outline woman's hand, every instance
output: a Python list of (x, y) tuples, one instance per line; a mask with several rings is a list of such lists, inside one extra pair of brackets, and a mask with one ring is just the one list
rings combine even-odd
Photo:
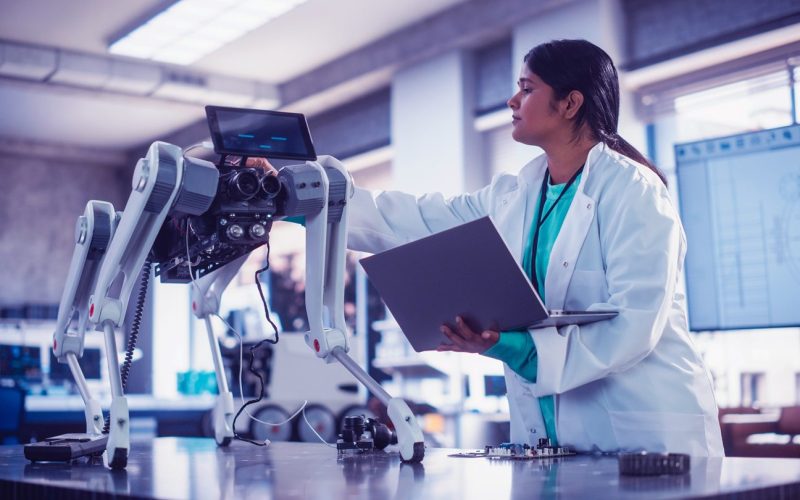
[(261, 168), (268, 174), (277, 175), (277, 170), (266, 158), (260, 157), (251, 157), (247, 159), (246, 164), (247, 167)]
[(499, 332), (492, 330), (486, 330), (480, 333), (474, 332), (459, 315), (456, 319), (456, 326), (455, 330), (448, 325), (442, 325), (441, 330), (444, 335), (452, 342), (448, 344), (444, 342), (437, 347), (437, 351), (448, 351), (470, 353), (482, 353), (496, 344), (499, 338)]

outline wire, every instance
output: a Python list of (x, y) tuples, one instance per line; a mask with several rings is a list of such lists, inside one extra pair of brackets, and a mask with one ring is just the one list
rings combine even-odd
[(306, 424), (309, 428), (323, 443), (329, 447), (336, 448), (338, 447), (334, 444), (328, 443), (314, 428), (309, 422), (306, 416), (305, 411), (305, 406), (304, 404), (302, 415), (303, 413), (303, 418)]
[(182, 154), (185, 158), (186, 153), (187, 153), (192, 150), (198, 148), (203, 147), (203, 142), (199, 142), (191, 145), (187, 147), (182, 150)]
[(204, 301), (203, 293), (196, 281), (197, 278), (195, 277), (192, 269), (190, 249), (189, 246), (189, 232), (190, 228), (194, 233), (194, 230), (189, 220), (187, 218), (186, 224), (187, 224), (185, 237), (185, 241), (187, 258), (187, 262), (190, 278), (190, 282), (195, 288), (198, 294), (198, 300)]
[(265, 316), (275, 333), (275, 340), (266, 340), (275, 345), (279, 340), (279, 333), (276, 325), (271, 318), (269, 310), (259, 279), (259, 275), (269, 269), (270, 245), (268, 238), (266, 244), (267, 250), (266, 261), (266, 265), (262, 268), (256, 271), (254, 275), (255, 282), (264, 308)]
[[(246, 412), (251, 419), (267, 425), (278, 426), (282, 425), (288, 422), (298, 415), (303, 410), (307, 404), (307, 399), (301, 407), (291, 416), (285, 421), (278, 423), (265, 422), (255, 417), (247, 411)], [(223, 318), (218, 314), (213, 314), (219, 319), (232, 331), (239, 341), (240, 354), (240, 358), (243, 358), (243, 343), (241, 335)], [(242, 366), (240, 363), (239, 368), (239, 379), (240, 397), (242, 404), (244, 404), (242, 380)]]
[[(250, 353), (249, 370), (258, 377), (260, 383), (259, 398), (245, 402), (243, 395), (243, 385), (242, 381), (243, 375), (243, 367), (241, 361), (239, 364), (238, 380), (242, 405), (234, 418), (233, 427), (235, 438), (259, 446), (264, 446), (267, 444), (239, 436), (235, 429), (236, 427), (236, 421), (240, 414), (244, 411), (250, 419), (259, 422), (263, 424), (277, 427), (286, 424), (296, 417), (299, 413), (304, 412), (308, 402), (306, 399), (299, 409), (284, 421), (277, 423), (266, 422), (259, 419), (250, 413), (247, 407), (261, 401), (263, 398), (264, 381), (260, 373), (253, 370), (252, 364), (254, 357), (254, 351), (264, 343), (264, 339), (254, 346), (250, 348)], [(242, 336), (223, 318), (217, 313), (212, 314), (220, 319), (230, 330), (236, 337), (239, 343), (240, 356), (240, 360), (244, 358)]]
[[(265, 383), (261, 373), (254, 370), (253, 365), (255, 352), (260, 346), (264, 344), (265, 340), (261, 340), (249, 349), (250, 352), (248, 366), (248, 370), (258, 378), (259, 382), (259, 386), (258, 397), (250, 400), (243, 404), (237, 412), (234, 418), (232, 426), (235, 439), (245, 441), (258, 446), (266, 446), (267, 442), (259, 442), (239, 435), (236, 429), (236, 421), (243, 411), (247, 411), (247, 415), (253, 418), (247, 410), (248, 406), (258, 403), (263, 399), (264, 387)], [(240, 362), (240, 373), (239, 377), (240, 387), (240, 396), (243, 401), (243, 394), (241, 382), (242, 380), (242, 367)], [(241, 337), (237, 334), (240, 346), (240, 356), (243, 356), (243, 343)]]
[[(151, 272), (152, 261), (147, 258), (142, 268), (140, 286), (135, 307), (134, 314), (129, 332), (124, 361), (120, 371), (121, 383), (123, 394), (127, 389), (127, 382), (137, 342), (144, 310)], [(106, 416), (102, 434), (108, 434), (110, 429), (110, 413)]]
[[(255, 272), (254, 279), (263, 305), (266, 318), (275, 333), (275, 339), (265, 338), (249, 348), (250, 355), (247, 369), (259, 379), (259, 397), (245, 402), (243, 395), (243, 366), (241, 362), (244, 357), (242, 336), (218, 313), (211, 314), (221, 320), (236, 337), (239, 344), (240, 356), (238, 379), (240, 398), (242, 405), (234, 417), (232, 425), (235, 439), (247, 442), (257, 446), (266, 446), (267, 443), (254, 440), (239, 435), (236, 429), (236, 421), (243, 411), (251, 419), (265, 425), (276, 427), (284, 425), (292, 420), (301, 413), (306, 424), (317, 437), (327, 446), (336, 448), (336, 445), (327, 442), (308, 421), (305, 411), (309, 401), (305, 399), (300, 408), (285, 420), (277, 423), (266, 422), (256, 417), (249, 412), (247, 407), (262, 401), (265, 382), (261, 374), (253, 369), (254, 352), (265, 343), (277, 344), (279, 340), (279, 330), (271, 318), (269, 310), (258, 276), (269, 269), (270, 244), (267, 240), (267, 248), (266, 265)], [(186, 238), (187, 265), (189, 270), (190, 281), (201, 297), (198, 299), (203, 300), (201, 288), (197, 284), (192, 268), (189, 244), (189, 230), (194, 231), (187, 219)]]
[(142, 270), (142, 274), (139, 291), (133, 317), (126, 350), (125, 357), (121, 371), (121, 378), (123, 390), (127, 390), (127, 382), (130, 370), (144, 312), (145, 302), (151, 275), (151, 269), (152, 263), (149, 259), (145, 261)]
[[(280, 426), (289, 422), (302, 412), (303, 417), (305, 422), (315, 435), (325, 444), (330, 447), (336, 447), (336, 445), (327, 442), (314, 428), (309, 422), (306, 416), (305, 410), (308, 404), (308, 400), (305, 400), (298, 410), (284, 421), (277, 423), (266, 422), (257, 418), (248, 411), (250, 410), (244, 409), (247, 416), (253, 420), (266, 425), (275, 426)], [(240, 354), (240, 359), (243, 358), (243, 343), (241, 335), (218, 313), (212, 314), (225, 324), (237, 338), (239, 342)], [(243, 368), (240, 362), (239, 369), (238, 380), (240, 392), (240, 399), (245, 409), (246, 405), (243, 396), (243, 389), (242, 376)], [(261, 444), (257, 442), (254, 444)]]

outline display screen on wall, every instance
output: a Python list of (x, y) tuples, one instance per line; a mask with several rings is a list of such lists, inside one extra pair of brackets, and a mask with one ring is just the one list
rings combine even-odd
[(685, 266), (690, 329), (694, 331), (800, 326), (800, 125), (676, 145), (675, 152), (681, 213), (688, 241), (688, 250)]

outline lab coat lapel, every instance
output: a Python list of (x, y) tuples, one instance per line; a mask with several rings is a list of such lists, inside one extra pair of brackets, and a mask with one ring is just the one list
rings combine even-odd
[(563, 309), (566, 298), (567, 288), (572, 277), (577, 259), (595, 214), (596, 204), (584, 191), (587, 180), (590, 176), (592, 166), (605, 146), (602, 142), (590, 150), (585, 164), (580, 183), (552, 249), (545, 281), (545, 303), (549, 309)]
[(518, 177), (521, 184), (520, 189), (519, 205), (515, 207), (516, 213), (524, 216), (515, 218), (514, 222), (519, 239), (515, 248), (520, 265), (522, 265), (523, 258), (523, 254), (532, 222), (537, 201), (540, 195), (542, 180), (547, 167), (546, 156), (542, 155), (533, 160), (522, 169)]
[[(533, 205), (538, 198), (542, 180), (546, 167), (546, 162), (543, 155), (534, 159), (522, 168), (518, 176), (518, 189), (499, 200), (500, 206), (503, 211), (498, 214), (496, 223), (515, 259), (522, 265), (523, 254), (532, 218)], [(504, 211), (505, 217), (499, 217)]]

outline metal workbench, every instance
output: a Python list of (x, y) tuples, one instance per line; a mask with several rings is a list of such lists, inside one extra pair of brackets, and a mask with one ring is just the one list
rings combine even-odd
[(381, 452), (337, 460), (337, 451), (322, 444), (276, 443), (262, 448), (238, 441), (227, 448), (218, 448), (211, 438), (159, 438), (133, 444), (126, 471), (109, 471), (100, 464), (32, 464), (25, 460), (21, 445), (0, 446), (0, 498), (101, 498), (130, 496), (148, 498), (278, 498), (283, 499), (398, 498), (419, 499), (430, 498), (487, 499), (551, 497), (576, 498), (682, 498), (689, 497), (800, 498), (800, 459), (717, 458), (707, 459), (693, 457), (691, 473), (685, 476), (627, 477), (618, 475), (617, 460), (614, 456), (580, 456), (533, 461), (515, 461), (448, 457), (456, 450), (428, 449), (422, 464), (402, 464), (398, 455)]

